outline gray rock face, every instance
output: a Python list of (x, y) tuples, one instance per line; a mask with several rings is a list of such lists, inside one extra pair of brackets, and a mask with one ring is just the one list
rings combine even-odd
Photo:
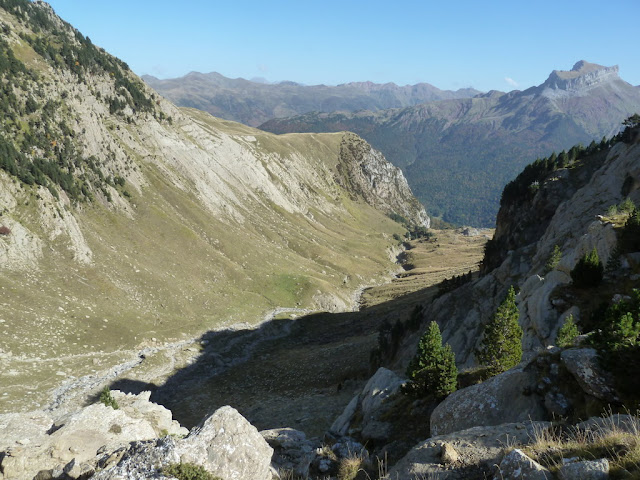
[(308, 440), (303, 432), (289, 428), (279, 428), (259, 432), (261, 435), (274, 450), (272, 462), (273, 467), (280, 471), (292, 471), (297, 476), (304, 478), (309, 477), (309, 468), (316, 457), (315, 450), (321, 446), (317, 441)]
[(163, 407), (148, 401), (149, 393), (145, 391), (139, 395), (127, 395), (113, 390), (112, 394), (123, 407), (117, 411), (100, 403), (91, 405), (71, 414), (59, 423), (60, 428), (53, 429), (53, 421), (46, 413), (38, 412), (4, 415), (0, 416), (0, 453), (5, 452), (0, 464), (5, 479), (33, 478), (38, 472), (65, 468), (79, 474), (95, 465), (97, 452), (100, 450), (112, 452), (133, 442), (154, 439), (162, 432), (180, 435), (189, 432), (172, 419), (171, 412)]
[(546, 412), (539, 398), (534, 395), (525, 395), (523, 392), (532, 390), (536, 384), (536, 376), (527, 371), (523, 366), (519, 366), (492, 378), (480, 384), (471, 386), (454, 392), (436, 407), (431, 416), (431, 436), (443, 435), (477, 426), (498, 425), (504, 423), (520, 422), (528, 420), (546, 420)]
[(609, 463), (607, 458), (590, 461), (578, 461), (567, 463), (560, 468), (558, 475), (561, 480), (605, 480), (609, 478)]
[(330, 429), (330, 433), (340, 437), (349, 433), (351, 426), (351, 422), (357, 411), (361, 412), (362, 421), (359, 427), (361, 436), (365, 439), (372, 440), (383, 440), (387, 438), (392, 427), (390, 423), (381, 420), (380, 417), (385, 408), (384, 402), (397, 394), (405, 380), (390, 370), (381, 366), (369, 380), (363, 389), (362, 393), (354, 397), (339, 417), (335, 420)]
[(563, 351), (561, 355), (562, 360), (567, 369), (575, 378), (585, 392), (597, 398), (607, 401), (615, 401), (619, 400), (615, 392), (612, 387), (612, 382), (611, 375), (599, 366), (597, 351), (591, 348), (583, 348), (581, 349), (571, 349)]
[(347, 435), (352, 421), (358, 407), (359, 407), (360, 395), (358, 394), (352, 399), (339, 417), (334, 421), (329, 430), (330, 433), (337, 436), (342, 436)]
[[(143, 442), (135, 442), (124, 452), (116, 465), (108, 467), (94, 475), (93, 479), (98, 480), (142, 480), (162, 478), (161, 473), (164, 468), (171, 464), (179, 463), (180, 459), (175, 450), (176, 446), (175, 441), (170, 437), (164, 437), (166, 438)], [(105, 455), (104, 461), (108, 460), (109, 455)]]
[[(409, 479), (418, 478), (461, 480), (471, 478), (491, 478), (494, 472), (495, 465), (499, 464), (503, 456), (505, 445), (525, 445), (531, 442), (534, 431), (546, 429), (551, 425), (546, 422), (525, 422), (486, 427), (476, 427), (450, 434), (432, 437), (419, 444), (409, 451), (389, 472), (389, 478)], [(458, 456), (454, 464), (443, 464), (442, 453), (444, 444), (448, 444), (456, 450)]]
[(117, 401), (119, 408), (131, 418), (142, 419), (147, 420), (158, 436), (165, 435), (173, 435), (184, 436), (189, 433), (188, 429), (181, 427), (177, 421), (173, 420), (171, 411), (160, 405), (154, 403), (150, 401), (151, 392), (147, 391), (141, 393), (137, 395), (124, 393), (119, 391), (113, 391), (112, 396)]
[(245, 419), (233, 407), (226, 406), (219, 409), (199, 426), (194, 428), (188, 436), (177, 444), (176, 452), (183, 464), (189, 462), (202, 466), (215, 475), (228, 480), (271, 480), (271, 472), (270, 467), (273, 450), (262, 437), (256, 428)]
[(393, 372), (381, 366), (369, 380), (363, 389), (361, 396), (361, 405), (363, 416), (367, 417), (373, 415), (376, 411), (380, 409), (383, 403), (398, 392), (401, 386), (405, 381), (404, 379)]
[(346, 134), (341, 145), (339, 171), (341, 177), (336, 180), (345, 187), (351, 186), (351, 190), (361, 196), (369, 204), (376, 208), (389, 214), (393, 213), (400, 214), (419, 226), (430, 227), (430, 221), (423, 206), (414, 198), (406, 179), (400, 169), (387, 161), (384, 156), (359, 137), (353, 134)]
[(543, 95), (553, 98), (560, 96), (586, 94), (588, 90), (607, 82), (620, 80), (618, 74), (620, 68), (616, 65), (611, 67), (607, 67), (594, 64), (581, 60), (575, 64), (571, 71), (562, 71), (554, 70), (545, 82), (539, 88), (543, 90)]
[(530, 458), (519, 449), (514, 449), (505, 456), (500, 464), (498, 473), (494, 476), (494, 480), (551, 480), (553, 477), (550, 471)]
[[(142, 480), (158, 478), (164, 468), (171, 464), (180, 463), (191, 463), (202, 466), (209, 472), (226, 480), (271, 480), (271, 459), (273, 450), (253, 426), (232, 407), (227, 406), (219, 409), (203, 421), (201, 425), (194, 428), (186, 438), (176, 440), (170, 437), (144, 442), (135, 442), (120, 456), (115, 466), (108, 467), (101, 471), (94, 477), (98, 480), (122, 480), (129, 479)], [(110, 455), (106, 454), (102, 459), (102, 463), (109, 462)]]

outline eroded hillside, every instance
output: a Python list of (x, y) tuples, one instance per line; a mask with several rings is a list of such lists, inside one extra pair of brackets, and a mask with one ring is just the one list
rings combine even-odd
[[(145, 347), (147, 356), (173, 342), (168, 362), (160, 368), (169, 373), (192, 337), (212, 328), (257, 322), (277, 308), (289, 313), (351, 309), (354, 292), (362, 286), (378, 282), (391, 271), (398, 242), (391, 237), (405, 229), (388, 217), (395, 213), (417, 225), (428, 226), (428, 218), (408, 188), (402, 174), (359, 138), (348, 134), (274, 136), (193, 110), (179, 110), (146, 87), (123, 63), (92, 44), (89, 39), (58, 18), (45, 2), (7, 1), (0, 3), (1, 84), (4, 89), (0, 183), (0, 293), (0, 375), (3, 388), (0, 408), (7, 410), (45, 405), (49, 400), (46, 392), (58, 384), (81, 385), (80, 379), (111, 378), (140, 361), (138, 354)], [(370, 201), (369, 189), (388, 182), (390, 186)], [(344, 155), (351, 145), (357, 145), (358, 155)]]

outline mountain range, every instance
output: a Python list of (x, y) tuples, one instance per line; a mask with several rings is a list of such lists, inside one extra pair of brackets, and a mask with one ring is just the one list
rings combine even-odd
[(378, 84), (370, 82), (353, 82), (335, 86), (319, 85), (308, 86), (288, 81), (270, 84), (246, 80), (241, 78), (231, 79), (215, 72), (205, 73), (192, 72), (180, 78), (162, 80), (148, 75), (141, 77), (145, 82), (166, 98), (179, 106), (195, 108), (206, 111), (218, 117), (243, 123), (252, 126), (257, 126), (273, 118), (287, 117), (314, 111), (324, 112), (369, 110), (374, 111), (392, 108), (411, 106), (436, 100), (471, 97), (481, 92), (470, 88), (460, 89), (456, 91), (441, 90), (427, 83), (399, 86), (393, 83)]
[(566, 150), (579, 143), (588, 144), (619, 132), (623, 119), (640, 110), (640, 89), (619, 78), (617, 66), (606, 67), (579, 60), (570, 71), (553, 71), (543, 84), (521, 91), (503, 92), (493, 91), (470, 98), (445, 100), (399, 109), (345, 113), (312, 113), (285, 119), (272, 119), (259, 128), (276, 133), (295, 132), (324, 132), (348, 130), (356, 132), (385, 154), (392, 163), (402, 168), (413, 190), (430, 214), (454, 223), (493, 226), (502, 188), (527, 164), (539, 157)]

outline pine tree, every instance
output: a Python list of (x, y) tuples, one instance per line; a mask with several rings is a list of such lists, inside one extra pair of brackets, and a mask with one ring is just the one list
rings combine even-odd
[(556, 269), (562, 257), (562, 252), (559, 246), (555, 245), (552, 253), (550, 257), (545, 265), (545, 274), (551, 271)]
[(480, 347), (476, 353), (476, 357), (481, 364), (487, 366), (492, 376), (501, 373), (515, 366), (521, 361), (522, 353), (522, 342), (523, 331), (518, 322), (519, 312), (515, 300), (515, 289), (511, 286), (505, 299), (498, 308), (491, 321), (485, 326)]
[(603, 279), (604, 267), (599, 258), (597, 250), (594, 246), (592, 251), (584, 255), (578, 262), (570, 274), (574, 285), (579, 288), (585, 288), (599, 285)]
[(455, 361), (455, 355), (450, 345), (446, 344), (443, 348), (442, 353), (442, 360), (438, 367), (438, 380), (435, 389), (437, 397), (444, 397), (455, 391), (457, 387), (458, 370)]
[(580, 333), (574, 321), (573, 316), (571, 314), (566, 317), (564, 322), (562, 326), (558, 332), (556, 339), (556, 345), (559, 347), (564, 348), (568, 347), (572, 345), (574, 340)]
[(416, 354), (411, 361), (407, 369), (406, 374), (410, 381), (408, 391), (420, 396), (433, 395), (437, 397), (445, 396), (452, 392), (456, 389), (458, 371), (455, 362), (454, 352), (448, 344), (443, 348), (441, 334), (437, 323), (432, 321), (429, 326), (426, 333), (421, 337)]

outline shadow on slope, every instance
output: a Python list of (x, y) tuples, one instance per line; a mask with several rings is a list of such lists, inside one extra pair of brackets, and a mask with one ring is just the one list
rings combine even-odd
[(161, 386), (128, 379), (117, 380), (110, 388), (130, 393), (138, 393), (144, 390), (152, 390), (151, 400), (170, 409), (177, 420), (188, 428), (197, 425), (204, 416), (224, 405), (232, 405), (260, 430), (285, 426), (300, 429), (312, 436), (320, 436), (324, 433), (354, 395), (360, 391), (370, 375), (370, 352), (377, 345), (379, 328), (384, 321), (407, 320), (416, 305), (430, 300), (437, 291), (437, 286), (433, 286), (356, 312), (312, 314), (295, 319), (275, 319), (264, 323), (256, 329), (211, 331), (204, 334), (199, 342), (203, 349), (192, 364), (178, 371)]

